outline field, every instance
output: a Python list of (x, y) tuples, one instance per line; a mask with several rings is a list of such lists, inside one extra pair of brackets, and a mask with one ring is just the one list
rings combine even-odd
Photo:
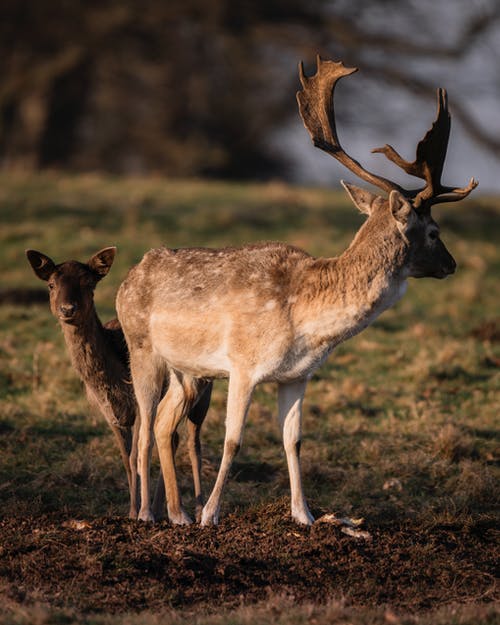
[[(500, 200), (475, 194), (470, 200), (433, 209), (444, 240), (460, 267), (448, 280), (412, 280), (406, 297), (363, 333), (339, 347), (310, 382), (306, 395), (301, 458), (306, 494), (316, 518), (329, 513), (364, 521), (360, 535), (346, 535), (344, 526), (324, 522), (305, 529), (289, 521), (288, 478), (277, 424), (275, 387), (263, 384), (254, 395), (243, 444), (225, 493), (220, 526), (208, 529), (172, 527), (165, 521), (150, 527), (127, 519), (126, 481), (109, 431), (100, 416), (90, 413), (81, 385), (71, 368), (59, 327), (47, 307), (44, 284), (35, 277), (23, 253), (27, 247), (40, 250), (59, 262), (72, 258), (84, 261), (103, 246), (118, 245), (116, 264), (95, 292), (99, 312), (104, 321), (114, 316), (114, 296), (129, 267), (151, 246), (222, 246), (262, 240), (283, 240), (319, 256), (340, 254), (363, 220), (341, 192), (289, 187), (282, 184), (250, 185), (145, 179), (115, 179), (96, 176), (66, 177), (48, 175), (0, 177), (0, 586), (1, 624), (96, 624), (342, 624), (470, 625), (500, 623), (496, 569), (498, 565), (500, 315), (498, 281), (500, 274)], [(218, 469), (224, 432), (225, 383), (218, 381), (202, 436), (204, 488), (208, 494)], [(188, 509), (193, 509), (189, 463), (182, 442), (178, 460), (182, 489)]]

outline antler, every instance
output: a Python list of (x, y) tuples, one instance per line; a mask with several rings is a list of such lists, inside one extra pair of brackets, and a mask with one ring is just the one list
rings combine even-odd
[(362, 179), (388, 192), (397, 190), (412, 201), (415, 209), (420, 212), (428, 212), (433, 204), (464, 199), (478, 184), (473, 178), (467, 187), (459, 189), (442, 186), (441, 179), (450, 131), (451, 120), (447, 106), (447, 95), (444, 89), (438, 89), (438, 112), (437, 117), (431, 128), (417, 146), (416, 160), (412, 162), (405, 161), (390, 144), (372, 151), (386, 154), (387, 158), (403, 169), (406, 173), (424, 179), (426, 184), (422, 189), (408, 190), (385, 178), (372, 173), (365, 169), (345, 152), (339, 143), (335, 123), (333, 98), (335, 85), (340, 78), (356, 72), (358, 68), (345, 68), (342, 62), (324, 61), (317, 55), (317, 73), (311, 77), (306, 77), (301, 62), (299, 66), (299, 75), (303, 90), (297, 93), (300, 114), (315, 146), (327, 152)]
[(440, 203), (460, 200), (466, 197), (478, 184), (473, 177), (466, 187), (459, 189), (441, 185), (441, 178), (446, 156), (451, 124), (451, 117), (448, 110), (447, 91), (441, 87), (437, 91), (437, 118), (422, 140), (417, 144), (416, 159), (411, 163), (405, 160), (389, 144), (371, 151), (375, 153), (383, 153), (389, 159), (409, 174), (422, 179), (426, 181), (426, 186), (415, 193), (413, 204), (416, 210), (422, 212), (428, 211), (432, 205)]
[(343, 150), (338, 139), (335, 122), (333, 96), (335, 85), (339, 79), (359, 70), (355, 68), (346, 68), (342, 62), (325, 61), (317, 54), (317, 73), (311, 77), (306, 77), (304, 72), (303, 63), (299, 63), (299, 75), (303, 90), (296, 93), (300, 113), (303, 122), (311, 137), (313, 144), (331, 155), (359, 177), (368, 182), (388, 192), (395, 190), (404, 191), (399, 185), (372, 173), (363, 168), (360, 163), (353, 159)]

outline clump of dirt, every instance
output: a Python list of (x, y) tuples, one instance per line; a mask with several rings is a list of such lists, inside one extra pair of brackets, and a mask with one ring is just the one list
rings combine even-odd
[(280, 503), (263, 509), (230, 514), (216, 528), (172, 527), (166, 522), (148, 525), (121, 518), (105, 518), (89, 520), (62, 519), (52, 516), (33, 518), (4, 518), (0, 523), (0, 587), (7, 600), (27, 605), (39, 601), (56, 607), (113, 613), (187, 606), (217, 609), (261, 601), (274, 594), (289, 596), (295, 600), (321, 603), (342, 596), (358, 604), (376, 606), (388, 604), (411, 610), (429, 609), (452, 602), (485, 601), (494, 599), (494, 573), (499, 554), (493, 521), (470, 523), (467, 527), (439, 526), (418, 529), (398, 526), (367, 527), (372, 540), (345, 535), (340, 526), (320, 522), (309, 528), (300, 527), (288, 519), (288, 506)]

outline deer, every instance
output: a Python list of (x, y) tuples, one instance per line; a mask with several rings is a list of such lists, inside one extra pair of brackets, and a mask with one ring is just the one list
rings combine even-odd
[[(155, 519), (147, 497), (151, 436), (154, 431), (173, 522), (187, 522), (176, 480), (172, 440), (179, 422), (185, 417), (184, 407), (199, 379), (228, 378), (227, 408), (222, 456), (214, 486), (201, 514), (201, 527), (218, 524), (221, 500), (232, 462), (241, 447), (246, 417), (254, 388), (261, 382), (277, 382), (278, 416), (289, 473), (292, 520), (310, 526), (314, 521), (303, 492), (300, 463), (303, 401), (307, 382), (336, 346), (365, 329), (385, 310), (394, 305), (406, 291), (408, 278), (444, 278), (454, 273), (457, 264), (441, 240), (439, 227), (430, 214), (432, 205), (464, 199), (478, 184), (473, 178), (464, 189), (440, 184), (450, 130), (450, 117), (445, 89), (438, 89), (438, 117), (419, 144), (414, 162), (407, 162), (389, 145), (376, 149), (410, 175), (423, 179), (424, 187), (409, 190), (364, 168), (344, 151), (337, 136), (334, 112), (334, 90), (338, 80), (358, 70), (318, 56), (316, 73), (308, 78), (301, 63), (298, 71), (302, 88), (297, 94), (300, 115), (314, 145), (334, 157), (356, 176), (383, 191), (383, 195), (343, 182), (350, 199), (367, 218), (346, 250), (335, 258), (316, 258), (298, 248), (278, 241), (217, 249), (190, 248), (178, 249), (159, 248), (148, 251), (127, 276), (117, 292), (116, 309), (129, 347), (132, 378), (140, 412), (138, 460), (142, 491), (138, 518), (148, 522)], [(157, 411), (164, 369), (172, 372), (162, 412)]]
[[(37, 277), (48, 284), (51, 311), (59, 322), (73, 367), (83, 383), (89, 403), (103, 415), (115, 438), (126, 474), (129, 488), (129, 518), (137, 519), (138, 511), (137, 464), (137, 419), (138, 409), (130, 377), (129, 360), (127, 346), (119, 321), (115, 318), (102, 325), (98, 316), (94, 301), (94, 290), (98, 282), (108, 274), (115, 257), (117, 247), (107, 247), (97, 252), (85, 263), (72, 260), (56, 264), (49, 256), (32, 249), (26, 250), (27, 258)], [(192, 467), (198, 518), (201, 513), (203, 501), (201, 486), (201, 454), (200, 431), (210, 403), (211, 385), (200, 385), (200, 392), (190, 409), (188, 423), (188, 448)], [(162, 517), (165, 493), (161, 474), (156, 487), (154, 507), (157, 516)], [(168, 384), (168, 378), (164, 378), (162, 394)], [(178, 436), (173, 444), (178, 445)]]

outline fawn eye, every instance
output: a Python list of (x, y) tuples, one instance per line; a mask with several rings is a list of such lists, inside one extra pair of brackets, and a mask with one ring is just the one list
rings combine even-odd
[(49, 290), (53, 290), (55, 285), (53, 284), (55, 283), (48, 283), (48, 286)]

